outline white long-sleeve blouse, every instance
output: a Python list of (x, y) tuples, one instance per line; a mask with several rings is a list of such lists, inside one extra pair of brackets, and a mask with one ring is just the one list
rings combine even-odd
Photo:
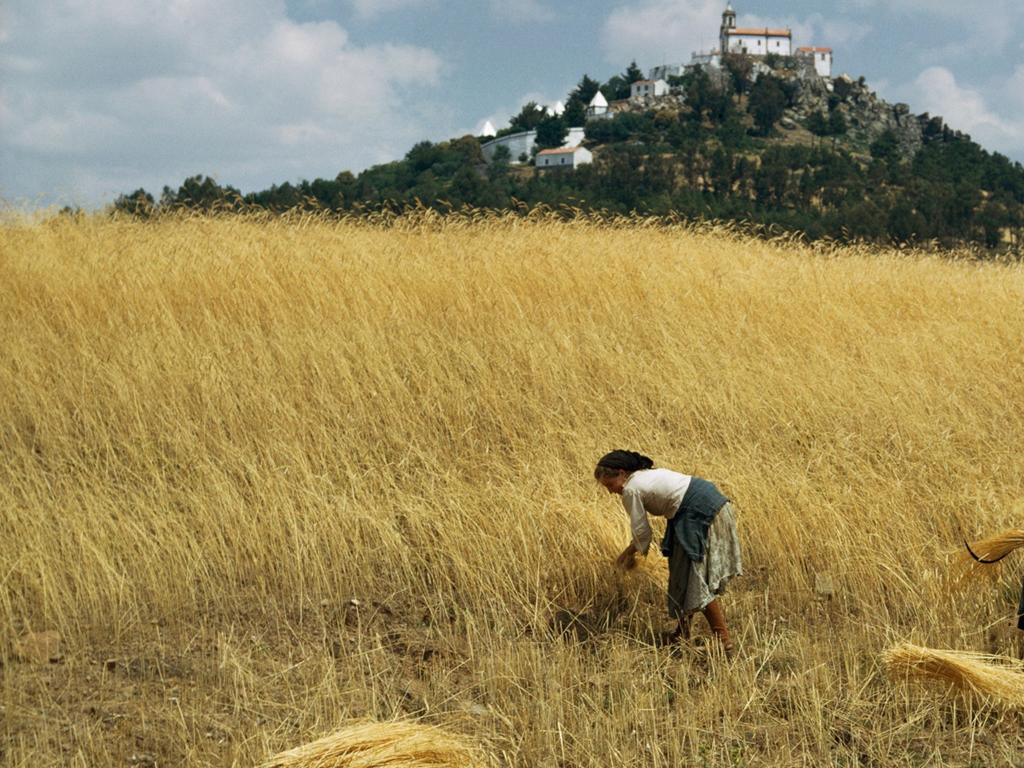
[(638, 553), (646, 555), (652, 541), (652, 531), (648, 518), (649, 514), (672, 519), (679, 508), (691, 481), (691, 476), (662, 468), (639, 470), (631, 474), (623, 487), (622, 498), (624, 506), (629, 517), (634, 547)]

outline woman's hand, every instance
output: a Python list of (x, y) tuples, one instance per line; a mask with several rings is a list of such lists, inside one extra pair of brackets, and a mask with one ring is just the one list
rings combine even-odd
[(624, 570), (630, 570), (636, 566), (636, 551), (631, 543), (616, 559), (616, 566)]

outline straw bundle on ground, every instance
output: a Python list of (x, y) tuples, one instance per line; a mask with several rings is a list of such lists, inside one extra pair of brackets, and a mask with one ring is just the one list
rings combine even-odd
[(988, 538), (967, 544), (969, 550), (964, 557), (970, 557), (973, 562), (976, 558), (982, 562), (987, 563), (997, 562), (1019, 548), (1024, 547), (1024, 529), (1010, 529)]
[(264, 762), (260, 768), (466, 768), (483, 765), (480, 755), (462, 740), (436, 727), (407, 722), (368, 722), (350, 726), (315, 741), (279, 754)]
[(1019, 663), (1011, 659), (975, 653), (930, 649), (902, 642), (884, 652), (883, 660), (891, 676), (918, 677), (947, 683), (950, 688), (978, 696), (994, 704), (1024, 709), (1024, 674)]

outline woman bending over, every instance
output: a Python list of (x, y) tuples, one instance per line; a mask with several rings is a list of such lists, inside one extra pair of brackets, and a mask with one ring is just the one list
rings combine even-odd
[(670, 559), (667, 598), (669, 612), (680, 622), (669, 639), (688, 638), (692, 613), (701, 610), (728, 657), (733, 655), (734, 648), (718, 596), (724, 593), (727, 582), (742, 573), (741, 553), (733, 511), (728, 499), (710, 481), (662, 468), (655, 469), (650, 458), (631, 451), (615, 450), (601, 457), (593, 475), (611, 493), (620, 494), (631, 524), (632, 542), (618, 557), (616, 563), (628, 569), (634, 566), (636, 554), (647, 555), (653, 536), (647, 515), (655, 515), (667, 518), (666, 532), (661, 544), (661, 553)]

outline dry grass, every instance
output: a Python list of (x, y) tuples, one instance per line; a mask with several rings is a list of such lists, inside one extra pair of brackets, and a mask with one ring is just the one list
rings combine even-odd
[(468, 744), (438, 728), (407, 722), (394, 721), (385, 723), (373, 722), (355, 724), (310, 743), (275, 756), (262, 764), (261, 768), (470, 768), (483, 764), (481, 759)]
[(908, 643), (901, 643), (885, 651), (883, 658), (892, 676), (900, 678), (915, 677), (944, 683), (950, 691), (976, 696), (995, 705), (1019, 709), (1024, 709), (1024, 672), (1019, 664), (1010, 659), (995, 657), (985, 654), (925, 648)]
[[(392, 222), (186, 218), (145, 224), (94, 219), (7, 224), (0, 229), (0, 557), (1, 763), (14, 765), (139, 765), (249, 765), (357, 719), (412, 718), (488, 746), (504, 766), (566, 766), (1010, 764), (1024, 749), (1018, 716), (893, 692), (874, 660), (894, 637), (1015, 656), (1021, 641), (1005, 628), (1015, 609), (1020, 574), (1004, 567), (993, 588), (966, 600), (945, 589), (946, 558), (961, 529), (998, 530), (1021, 525), (1024, 478), (1024, 271), (1018, 266), (743, 239), (729, 230), (513, 219), (419, 219)], [(633, 573), (618, 573), (610, 563), (629, 536), (622, 508), (590, 479), (595, 458), (618, 445), (642, 450), (661, 464), (711, 478), (735, 500), (747, 574), (732, 585), (724, 605), (742, 652), (731, 666), (692, 647), (675, 654), (650, 642), (666, 615), (656, 554)], [(28, 666), (11, 658), (16, 639), (25, 630), (56, 630), (63, 638), (64, 664)], [(833, 583), (831, 597), (814, 591), (819, 574)], [(575, 616), (571, 633), (556, 617)]]

